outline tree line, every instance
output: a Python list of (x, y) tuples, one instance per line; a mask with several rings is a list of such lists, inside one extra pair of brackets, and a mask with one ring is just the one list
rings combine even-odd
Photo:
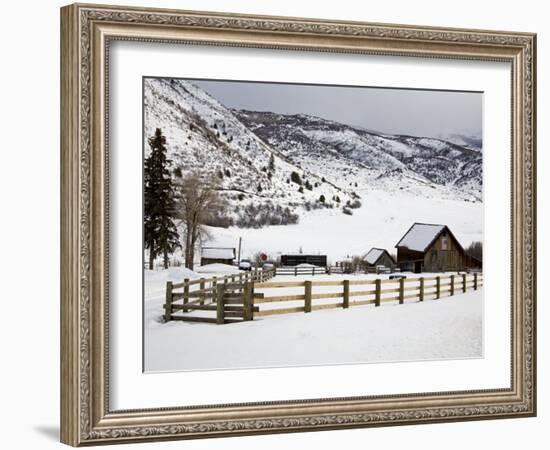
[[(151, 150), (144, 162), (144, 246), (149, 252), (148, 266), (152, 271), (156, 257), (162, 256), (164, 268), (168, 268), (169, 262), (168, 256), (179, 248), (183, 248), (185, 263), (185, 267), (193, 269), (194, 254), (197, 243), (202, 239), (206, 238), (206, 230), (204, 226), (212, 216), (221, 215), (226, 206), (218, 191), (219, 186), (214, 178), (195, 173), (183, 178), (180, 169), (173, 177), (170, 171), (171, 161), (167, 158), (166, 138), (162, 133), (162, 129), (157, 128), (154, 135), (147, 140)], [(183, 236), (179, 235), (176, 220), (182, 224)]]

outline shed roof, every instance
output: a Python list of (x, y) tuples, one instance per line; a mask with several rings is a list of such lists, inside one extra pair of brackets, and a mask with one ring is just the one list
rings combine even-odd
[(227, 259), (227, 260), (235, 258), (235, 248), (202, 248), (202, 258), (215, 259)]
[(384, 250), (379, 248), (373, 248), (363, 257), (363, 261), (367, 262), (369, 264), (375, 264), (380, 257), (384, 252)]
[(424, 252), (443, 230), (448, 227), (444, 225), (436, 224), (414, 223), (412, 226), (396, 245), (396, 247), (404, 247), (413, 251)]

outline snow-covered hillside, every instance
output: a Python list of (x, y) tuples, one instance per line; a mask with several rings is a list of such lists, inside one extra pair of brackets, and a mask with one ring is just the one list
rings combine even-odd
[[(194, 85), (183, 80), (147, 79), (145, 83), (144, 113), (145, 155), (149, 152), (147, 138), (153, 135), (156, 128), (160, 128), (167, 139), (168, 157), (172, 160), (173, 170), (180, 169), (183, 176), (197, 171), (201, 176), (217, 179), (220, 184), (220, 189), (231, 206), (227, 209), (234, 219), (250, 215), (259, 208), (267, 209), (304, 207), (308, 209), (323, 208), (333, 206), (332, 199), (337, 197), (342, 203), (353, 199), (352, 190), (323, 180), (315, 171), (306, 166), (299, 167), (277, 149), (265, 143), (236, 117), (234, 113)], [(326, 197), (326, 202), (319, 201), (322, 194)]]

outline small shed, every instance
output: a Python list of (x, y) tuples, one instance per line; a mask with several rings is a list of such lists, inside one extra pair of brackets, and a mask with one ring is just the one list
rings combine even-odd
[(201, 265), (204, 265), (218, 263), (233, 265), (236, 255), (235, 248), (215, 247), (201, 247)]
[(418, 273), (426, 271), (431, 272), (467, 270), (481, 267), (481, 262), (467, 255), (465, 251), (448, 226), (440, 224), (414, 223), (396, 245), (397, 251), (397, 263), (401, 270), (406, 270)]
[(396, 262), (394, 259), (386, 249), (378, 248), (371, 248), (362, 258), (362, 263), (366, 270), (372, 270), (376, 269), (376, 266), (384, 266), (388, 268), (392, 269), (396, 267)]

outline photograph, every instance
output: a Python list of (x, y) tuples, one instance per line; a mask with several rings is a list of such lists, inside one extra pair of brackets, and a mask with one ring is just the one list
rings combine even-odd
[(143, 371), (164, 372), (483, 358), (483, 92), (404, 88), (195, 79), (143, 76)]

